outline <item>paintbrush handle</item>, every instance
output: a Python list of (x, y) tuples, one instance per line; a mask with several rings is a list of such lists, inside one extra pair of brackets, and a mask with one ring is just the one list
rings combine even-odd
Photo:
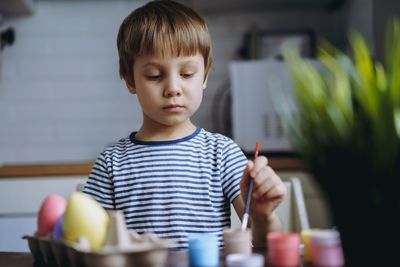
[(250, 178), (248, 188), (248, 192), (246, 198), (245, 208), (244, 213), (247, 213), (248, 215), (250, 206), (251, 201), (251, 197), (253, 189), (253, 178)]
[[(243, 231), (247, 228), (249, 216), (249, 212), (251, 200), (251, 197), (253, 189), (253, 179), (251, 176), (249, 181), (248, 188), (248, 192), (247, 192), (245, 204), (243, 217), (242, 220), (241, 230)], [(259, 142), (256, 142), (256, 146), (255, 151), (254, 158), (255, 160), (258, 156), (259, 150)]]
[(249, 184), (248, 187), (248, 192), (247, 192), (245, 205), (244, 212), (242, 220), (241, 230), (243, 231), (246, 230), (248, 223), (249, 215), (249, 211), (251, 200), (251, 196), (253, 188), (253, 178), (250, 178)]

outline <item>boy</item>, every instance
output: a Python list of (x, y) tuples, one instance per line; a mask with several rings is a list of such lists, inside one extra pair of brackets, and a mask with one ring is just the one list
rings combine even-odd
[(231, 139), (196, 127), (190, 119), (200, 105), (210, 69), (212, 64), (210, 35), (203, 19), (191, 9), (180, 4), (170, 1), (153, 1), (137, 9), (127, 16), (120, 27), (117, 39), (117, 45), (119, 54), (120, 74), (130, 92), (137, 95), (143, 114), (143, 121), (139, 130), (120, 140), (100, 154), (87, 181), (84, 191), (92, 196), (106, 208), (123, 210), (128, 228), (136, 230), (138, 233), (153, 232), (161, 237), (175, 240), (178, 248), (187, 248), (187, 238), (190, 233), (207, 232), (217, 233), (221, 239), (223, 230), (230, 227), (230, 202), (234, 205), (236, 212), (242, 217), (249, 179), (255, 179), (250, 213), (255, 247), (265, 245), (265, 236), (268, 231), (281, 230), (281, 224), (274, 210), (286, 194), (286, 188), (280, 179), (267, 164), (267, 159), (261, 155), (254, 161), (248, 161), (238, 146)]

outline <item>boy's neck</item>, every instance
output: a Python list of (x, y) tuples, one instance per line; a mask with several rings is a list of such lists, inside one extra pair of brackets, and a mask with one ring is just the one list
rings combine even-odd
[(164, 141), (180, 139), (193, 134), (197, 127), (190, 122), (183, 125), (176, 126), (154, 127), (150, 127), (143, 124), (137, 133), (136, 132), (135, 139), (142, 141)]

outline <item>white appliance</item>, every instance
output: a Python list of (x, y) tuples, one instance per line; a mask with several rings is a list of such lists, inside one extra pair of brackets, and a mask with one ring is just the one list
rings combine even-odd
[[(265, 151), (282, 152), (294, 152), (290, 139), (288, 130), (284, 125), (281, 107), (284, 105), (290, 109), (294, 108), (292, 84), (286, 62), (275, 60), (255, 60), (253, 61), (235, 61), (230, 63), (230, 76), (232, 100), (231, 108), (232, 116), (232, 132), (233, 138), (241, 147), (246, 152), (250, 152), (254, 150), (256, 141), (261, 142), (261, 150)], [(315, 61), (311, 62), (316, 65)], [(276, 98), (279, 94), (280, 98)]]

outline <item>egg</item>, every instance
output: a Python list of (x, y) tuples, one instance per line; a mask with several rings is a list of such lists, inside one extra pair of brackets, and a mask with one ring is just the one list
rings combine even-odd
[(95, 199), (88, 195), (81, 192), (74, 192), (69, 196), (66, 209), (64, 215), (63, 227), (64, 239), (71, 242), (76, 242), (81, 238), (86, 238), (89, 242), (91, 249), (95, 250), (103, 246), (108, 233), (109, 217), (106, 211)]
[(62, 227), (63, 221), (63, 216), (60, 216), (57, 220), (55, 224), (54, 225), (53, 230), (51, 234), (52, 239), (57, 240), (59, 240), (63, 238), (63, 231)]
[(38, 236), (46, 236), (51, 233), (55, 224), (57, 220), (64, 212), (66, 208), (67, 203), (66, 199), (62, 196), (57, 194), (49, 194), (44, 200), (39, 210), (37, 222), (38, 232)]

